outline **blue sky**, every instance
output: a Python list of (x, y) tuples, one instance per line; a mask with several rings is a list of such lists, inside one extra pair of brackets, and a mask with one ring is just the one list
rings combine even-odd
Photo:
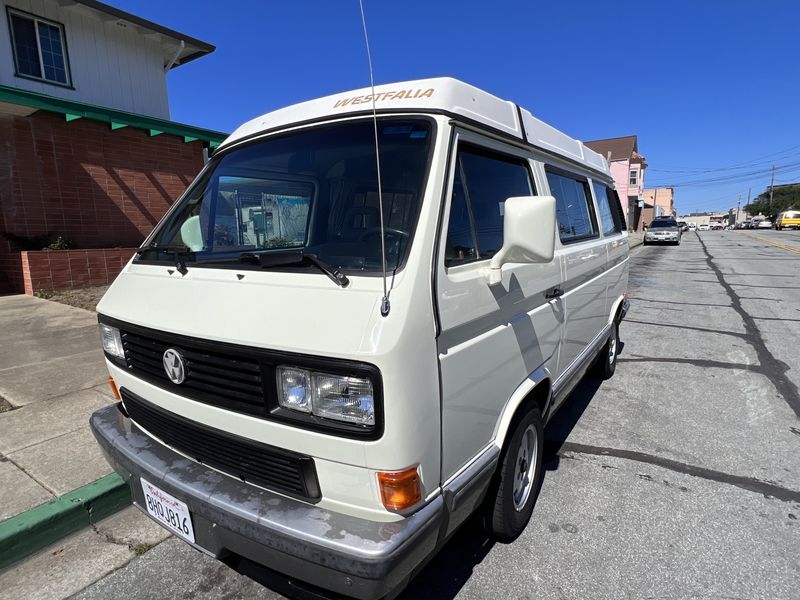
[[(678, 212), (734, 207), (741, 192), (743, 204), (750, 186), (755, 197), (768, 186), (771, 163), (780, 166), (775, 182), (800, 181), (800, 4), (796, 0), (616, 1), (405, 1), (364, 0), (377, 83), (446, 75), (457, 77), (528, 108), (538, 117), (581, 140), (636, 134), (649, 166), (645, 183), (649, 186), (701, 181), (702, 185), (675, 185)], [(172, 119), (227, 132), (256, 115), (299, 101), (367, 85), (369, 77), (357, 0), (293, 0), (289, 2), (184, 0), (159, 1), (109, 0), (111, 4), (218, 46), (213, 54), (173, 70), (168, 77)]]

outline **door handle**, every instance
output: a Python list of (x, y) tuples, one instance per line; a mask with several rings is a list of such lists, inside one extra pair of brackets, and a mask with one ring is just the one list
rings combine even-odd
[(550, 290), (548, 290), (545, 294), (545, 298), (548, 299), (552, 299), (557, 298), (563, 295), (565, 293), (564, 292), (561, 288), (555, 287)]

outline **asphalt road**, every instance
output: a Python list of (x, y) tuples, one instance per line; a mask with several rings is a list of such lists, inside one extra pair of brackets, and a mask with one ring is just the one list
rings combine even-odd
[[(800, 598), (800, 324), (800, 232), (689, 232), (680, 247), (643, 247), (633, 252), (630, 283), (631, 311), (620, 332), (624, 345), (615, 377), (604, 383), (586, 379), (547, 429), (547, 472), (531, 523), (518, 540), (508, 545), (491, 543), (472, 522), (462, 529), (412, 583), (403, 598), (526, 598), (549, 599), (625, 598)], [(200, 554), (172, 538), (78, 594), (77, 599), (120, 597), (131, 599), (280, 598), (279, 594)]]

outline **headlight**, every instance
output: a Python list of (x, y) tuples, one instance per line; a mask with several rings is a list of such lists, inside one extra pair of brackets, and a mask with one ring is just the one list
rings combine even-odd
[(304, 412), (311, 412), (311, 387), (310, 383), (311, 377), (309, 371), (301, 369), (289, 367), (279, 367), (277, 371), (279, 394), (278, 398), (280, 406)]
[(373, 426), (375, 423), (373, 387), (369, 380), (352, 377), (345, 377), (316, 373), (313, 377), (313, 413), (319, 416), (357, 424)]
[(320, 417), (363, 426), (374, 426), (376, 422), (374, 392), (372, 383), (369, 379), (315, 372), (288, 366), (281, 366), (276, 369), (278, 392), (278, 402), (280, 406)]
[(99, 327), (103, 349), (107, 353), (115, 357), (124, 358), (125, 356), (119, 329), (100, 323)]

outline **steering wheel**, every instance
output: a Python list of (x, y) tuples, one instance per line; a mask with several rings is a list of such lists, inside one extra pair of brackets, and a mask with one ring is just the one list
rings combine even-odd
[[(383, 231), (388, 236), (394, 236), (398, 238), (398, 243), (403, 238), (409, 238), (410, 234), (405, 231), (393, 228), (384, 228)], [(361, 236), (359, 237), (359, 241), (363, 241), (367, 238), (377, 234), (380, 235), (381, 229), (380, 227), (373, 227), (363, 232)]]

